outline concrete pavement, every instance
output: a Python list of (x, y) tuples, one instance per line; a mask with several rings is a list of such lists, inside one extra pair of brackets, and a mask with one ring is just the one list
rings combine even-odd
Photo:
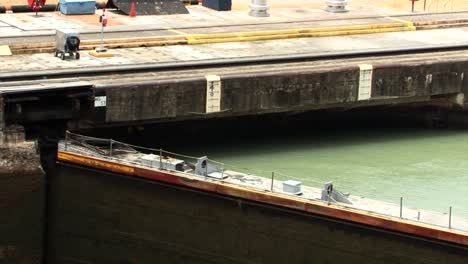
[(422, 48), (437, 45), (462, 45), (468, 43), (468, 28), (459, 28), (420, 31), (384, 33), (361, 35), (322, 37), (318, 38), (306, 38), (279, 40), (191, 45), (179, 45), (155, 47), (123, 49), (112, 50), (115, 56), (111, 58), (94, 58), (83, 51), (80, 60), (69, 60), (63, 61), (54, 57), (52, 53), (41, 53), (30, 55), (18, 55), (2, 57), (0, 64), (0, 72), (4, 73), (22, 71), (36, 71), (60, 69), (99, 67), (117, 65), (142, 65), (150, 63), (187, 62), (200, 62), (218, 59), (229, 59), (286, 55), (292, 56), (304, 54), (322, 56), (334, 54), (341, 54), (357, 52), (384, 51), (399, 49)]

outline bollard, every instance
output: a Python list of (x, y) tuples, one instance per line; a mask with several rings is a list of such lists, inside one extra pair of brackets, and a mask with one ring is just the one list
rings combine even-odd
[(269, 7), (267, 0), (251, 0), (250, 6), (249, 4), (250, 10), (249, 14), (250, 16), (259, 17), (268, 17), (269, 15), (268, 11)]
[(418, 213), (417, 220), (420, 221), (420, 211), (418, 211)]
[(348, 10), (346, 10), (347, 0), (327, 0), (325, 1), (327, 6), (325, 10), (329, 12), (335, 13), (339, 13), (348, 12)]

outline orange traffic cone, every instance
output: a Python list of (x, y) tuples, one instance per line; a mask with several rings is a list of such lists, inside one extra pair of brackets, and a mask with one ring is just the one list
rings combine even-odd
[(135, 5), (134, 1), (132, 1), (130, 11), (130, 17), (134, 17), (136, 16)]

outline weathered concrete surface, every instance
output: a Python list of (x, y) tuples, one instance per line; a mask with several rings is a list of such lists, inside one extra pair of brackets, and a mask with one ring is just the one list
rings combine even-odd
[(122, 177), (60, 164), (58, 170), (51, 179), (50, 219), (48, 263), (312, 263), (467, 263), (468, 249), (459, 248), (374, 230), (359, 226), (306, 216), (252, 203), (180, 189), (127, 177)]
[(429, 65), (425, 64), (420, 64), (394, 65), (388, 64), (377, 67), (374, 71), (372, 91), (373, 97), (397, 96), (436, 95), (463, 92), (468, 88), (468, 84), (465, 78), (467, 72), (468, 61), (442, 61), (442, 62)]
[(28, 142), (16, 143), (8, 142), (8, 144), (0, 145), (0, 239), (0, 263), (10, 264), (11, 263), (41, 263), (43, 252), (44, 198), (45, 176), (40, 164), (40, 159), (34, 142)]
[[(123, 49), (113, 49), (112, 51), (115, 56), (110, 58), (96, 58), (83, 51), (79, 60), (70, 60), (64, 61), (54, 57), (53, 52), (1, 57), (0, 66), (0, 77), (10, 74), (19, 72), (60, 71), (70, 69), (76, 69), (95, 68), (122, 65), (140, 65), (152, 63), (181, 62), (201, 62), (223, 58), (228, 59), (246, 58), (255, 56), (264, 57), (282, 55), (317, 55), (325, 56), (333, 54), (358, 52), (383, 51), (414, 48), (422, 48), (437, 45), (466, 45), (468, 41), (468, 27), (454, 28), (370, 34), (342, 36), (338, 36), (261, 41), (208, 44), (196, 45), (176, 45), (156, 47)], [(316, 22), (316, 27), (320, 27), (321, 22)], [(341, 21), (340, 25), (346, 24), (346, 21)], [(141, 33), (155, 37), (149, 33)], [(205, 29), (200, 27), (200, 31)], [(121, 35), (125, 33), (115, 33)]]
[[(344, 108), (403, 103), (428, 102), (442, 97), (453, 98), (467, 91), (468, 59), (450, 53), (433, 53), (437, 58), (426, 55), (383, 57), (371, 57), (364, 59), (350, 59), (279, 64), (241, 67), (237, 66), (203, 70), (164, 72), (148, 78), (135, 75), (133, 80), (125, 79), (121, 81), (96, 80), (96, 96), (103, 96), (107, 98), (106, 106), (97, 107), (96, 123), (146, 122), (203, 118), (207, 116), (219, 116), (223, 117), (278, 112), (301, 111), (330, 108)], [(220, 111), (207, 114), (207, 81), (204, 74), (217, 74), (221, 81)], [(358, 96), (364, 85), (360, 75), (362, 71), (360, 66), (364, 64), (372, 66), (372, 74), (369, 81), (370, 97), (364, 100)], [(454, 101), (454, 105), (463, 103)]]
[[(7, 82), (0, 89), (4, 94), (6, 123), (20, 123), (25, 125), (48, 120), (77, 121), (74, 126), (126, 125), (136, 123), (145, 123), (261, 114), (279, 112), (307, 111), (316, 109), (349, 108), (368, 106), (409, 103), (426, 103), (443, 98), (454, 98), (468, 91), (467, 75), (468, 59), (464, 51), (447, 51), (404, 55), (310, 60), (294, 62), (262, 63), (251, 65), (223, 65), (219, 67), (200, 66), (196, 68), (166, 69), (164, 65), (151, 64), (154, 68), (137, 72), (109, 73), (93, 76), (92, 72), (76, 78), (66, 77), (41, 81), (38, 87), (35, 81)], [(219, 111), (207, 111), (208, 91), (207, 75), (217, 75), (220, 79)], [(372, 67), (372, 72), (368, 77), (367, 86), (361, 75), (363, 65)], [(363, 99), (359, 97), (360, 92), (366, 85), (371, 97)], [(85, 81), (86, 85), (78, 85), (77, 79)], [(454, 105), (464, 104), (452, 99)]]

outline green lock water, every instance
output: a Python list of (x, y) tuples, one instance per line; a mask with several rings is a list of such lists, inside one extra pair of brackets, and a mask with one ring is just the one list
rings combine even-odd
[(286, 174), (287, 176), (276, 174), (276, 178), (284, 179), (300, 179), (303, 184), (321, 188), (324, 182), (332, 181), (338, 190), (360, 196), (396, 203), (400, 203), (400, 197), (404, 197), (404, 205), (439, 212), (449, 212), (449, 206), (453, 206), (453, 215), (468, 218), (468, 132), (461, 130), (431, 130), (423, 128), (411, 128), (383, 129), (367, 128), (362, 130), (345, 129), (327, 130), (320, 132), (316, 131), (308, 135), (284, 135), (280, 137), (250, 138), (235, 141), (207, 142), (203, 148), (193, 146), (186, 148), (177, 147), (179, 151), (197, 156), (207, 155), (212, 159), (225, 163), (227, 169), (242, 171), (271, 178), (271, 172)]
[[(405, 207), (413, 207), (447, 214), (451, 205), (453, 216), (468, 218), (468, 131), (465, 125), (449, 128), (427, 128), (428, 112), (404, 111), (391, 112), (387, 109), (372, 109), (371, 111), (343, 112), (322, 112), (293, 116), (283, 115), (261, 116), (233, 119), (215, 119), (159, 125), (128, 133), (124, 131), (121, 138), (116, 136), (116, 130), (104, 131), (101, 136), (106, 137), (111, 133), (122, 141), (149, 147), (158, 148), (195, 157), (207, 156), (211, 159), (224, 163), (226, 169), (245, 172), (270, 178), (274, 171), (276, 180), (298, 179), (305, 185), (322, 188), (324, 183), (332, 181), (336, 189), (355, 195), (399, 204), (401, 196)], [(468, 118), (462, 115), (459, 120), (464, 120)]]

